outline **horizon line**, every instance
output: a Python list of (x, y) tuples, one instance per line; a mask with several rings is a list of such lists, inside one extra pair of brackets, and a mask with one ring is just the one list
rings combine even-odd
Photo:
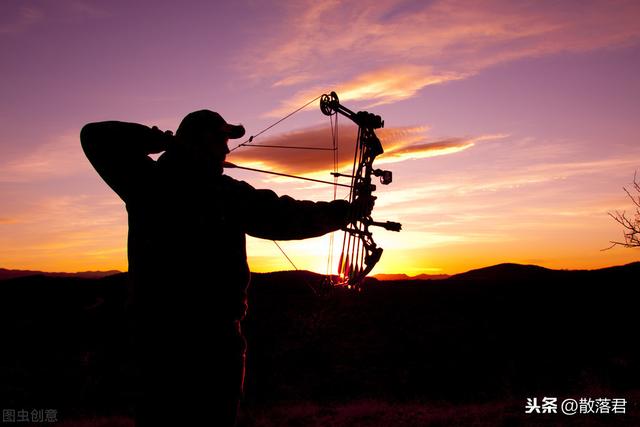
[[(459, 274), (463, 274), (472, 271), (504, 265), (534, 266), (550, 270), (563, 271), (595, 271), (609, 268), (618, 267), (639, 263), (640, 260), (627, 263), (594, 268), (551, 268), (542, 266), (537, 264), (510, 262), (502, 262), (481, 267), (474, 268), (458, 273), (451, 274), (447, 273), (421, 273), (413, 275), (409, 275), (405, 273), (377, 273), (367, 277), (386, 276), (398, 276), (403, 275), (412, 278), (422, 276), (453, 276)], [(123, 271), (118, 269), (100, 270), (86, 270), (73, 272), (61, 271), (53, 271), (13, 268), (0, 267), (0, 271), (24, 272), (28, 272), (50, 274), (64, 274), (68, 275), (89, 274), (102, 274), (111, 273), (109, 275), (128, 273), (128, 270)], [(264, 271), (251, 271), (250, 274), (267, 274), (285, 272), (304, 272), (316, 274), (324, 276), (328, 274), (302, 269), (297, 270), (287, 269), (282, 270)]]

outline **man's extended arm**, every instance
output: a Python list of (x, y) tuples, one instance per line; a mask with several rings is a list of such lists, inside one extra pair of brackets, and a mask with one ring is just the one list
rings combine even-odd
[(81, 144), (86, 155), (96, 170), (109, 186), (126, 202), (131, 196), (143, 189), (145, 180), (148, 175), (149, 169), (153, 167), (153, 160), (147, 155), (165, 151), (173, 137), (170, 132), (162, 132), (157, 127), (151, 128), (140, 124), (114, 121), (91, 123), (84, 126), (80, 133)]
[(233, 201), (233, 215), (241, 220), (247, 233), (254, 237), (276, 240), (287, 240), (302, 239), (320, 236), (344, 227), (349, 223), (350, 204), (342, 199), (330, 202), (315, 202), (304, 200), (296, 200), (288, 196), (278, 197), (272, 190), (257, 190), (248, 184), (225, 177), (227, 190), (232, 189), (225, 199)]

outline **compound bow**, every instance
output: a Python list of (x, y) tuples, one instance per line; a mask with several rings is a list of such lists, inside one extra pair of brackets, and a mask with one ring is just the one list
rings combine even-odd
[[(338, 286), (360, 289), (365, 277), (369, 274), (380, 259), (383, 251), (374, 241), (369, 227), (374, 226), (397, 232), (401, 230), (401, 223), (388, 221), (384, 222), (374, 221), (370, 215), (370, 209), (376, 198), (372, 193), (376, 190), (376, 185), (372, 183), (372, 177), (378, 177), (381, 184), (386, 185), (392, 183), (392, 171), (373, 169), (373, 163), (376, 157), (384, 152), (381, 142), (375, 133), (375, 129), (383, 128), (384, 122), (381, 117), (365, 111), (361, 111), (356, 113), (341, 105), (336, 92), (320, 95), (320, 108), (323, 114), (330, 116), (343, 115), (355, 123), (358, 127), (353, 166), (351, 175), (342, 174), (334, 170), (334, 186), (350, 187), (348, 200), (352, 207), (349, 224), (343, 229), (344, 233), (341, 252), (338, 263), (337, 275), (329, 275), (331, 283)], [(274, 174), (320, 182), (328, 182), (239, 166), (229, 163), (224, 166)], [(232, 151), (243, 146), (248, 146), (256, 137), (317, 99), (310, 102), (236, 147)], [(337, 184), (338, 177), (351, 178), (351, 185)], [(302, 148), (295, 147), (260, 145), (250, 145), (254, 147), (275, 148)], [(337, 163), (337, 148), (334, 134), (334, 168)], [(335, 128), (337, 131), (337, 119)]]
[(320, 108), (323, 114), (331, 116), (339, 113), (353, 121), (358, 127), (358, 134), (355, 148), (352, 175), (346, 175), (333, 172), (334, 177), (346, 177), (351, 178), (349, 201), (354, 208), (349, 225), (344, 230), (341, 253), (338, 261), (337, 280), (334, 284), (358, 288), (380, 259), (383, 251), (374, 241), (369, 227), (376, 226), (397, 232), (401, 231), (401, 223), (388, 221), (384, 222), (373, 221), (366, 206), (371, 205), (376, 198), (372, 193), (376, 190), (376, 185), (372, 183), (372, 176), (378, 177), (381, 184), (386, 185), (392, 183), (392, 171), (373, 169), (373, 163), (376, 157), (384, 152), (381, 142), (375, 133), (375, 129), (383, 128), (384, 122), (380, 116), (364, 111), (356, 113), (341, 105), (335, 91), (328, 94), (323, 94), (320, 99)]

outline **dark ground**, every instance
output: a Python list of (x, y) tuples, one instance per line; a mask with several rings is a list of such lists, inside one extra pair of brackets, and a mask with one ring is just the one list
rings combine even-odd
[[(501, 265), (436, 281), (370, 282), (361, 293), (338, 289), (325, 293), (317, 275), (301, 272), (254, 274), (250, 295), (250, 312), (243, 326), (249, 343), (246, 391), (240, 422), (245, 426), (459, 426), (580, 425), (640, 425), (640, 352), (637, 339), (640, 263), (596, 271), (555, 271), (533, 266)], [(4, 408), (57, 408), (61, 426), (132, 426), (130, 417), (136, 371), (130, 358), (125, 306), (127, 275), (121, 274), (99, 279), (33, 276), (0, 281), (0, 306), (3, 348), (0, 360), (0, 406)], [(585, 398), (627, 398), (626, 414), (566, 415), (524, 414), (527, 397)], [(321, 296), (314, 295), (305, 282), (315, 287)]]

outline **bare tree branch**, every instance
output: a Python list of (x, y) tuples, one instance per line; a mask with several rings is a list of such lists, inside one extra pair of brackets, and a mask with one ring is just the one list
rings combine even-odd
[(625, 187), (623, 189), (636, 207), (635, 213), (631, 215), (627, 215), (626, 211), (616, 211), (607, 213), (623, 227), (623, 233), (624, 241), (609, 241), (612, 245), (602, 250), (607, 250), (617, 246), (621, 246), (629, 248), (640, 247), (640, 183), (637, 178), (637, 170), (634, 174), (633, 189), (637, 194), (635, 195)]

